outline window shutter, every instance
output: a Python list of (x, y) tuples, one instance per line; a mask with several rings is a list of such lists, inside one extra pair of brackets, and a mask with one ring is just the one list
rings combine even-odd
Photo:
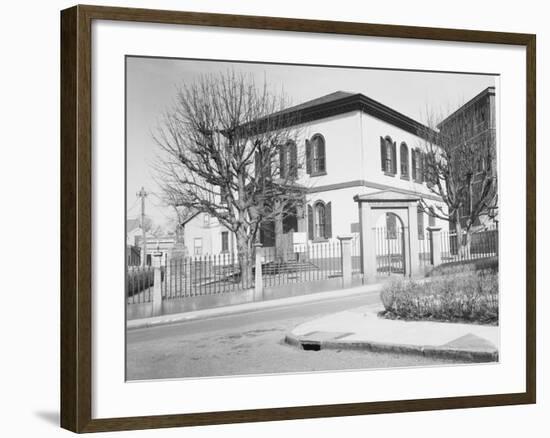
[(424, 174), (425, 170), (425, 154), (422, 152), (419, 153), (420, 163), (420, 169), (419, 182), (421, 183), (425, 181), (426, 179)]
[(396, 150), (396, 142), (393, 142), (392, 149), (392, 172), (394, 175), (397, 173), (397, 169)]
[(313, 211), (313, 209), (311, 205), (307, 206), (308, 226), (308, 236), (309, 240), (313, 240), (314, 236)]
[(400, 172), (402, 176), (410, 177), (409, 176), (409, 172), (408, 153), (408, 149), (405, 143), (400, 144)]
[(412, 177), (413, 181), (416, 181), (417, 179), (417, 163), (416, 165), (417, 159), (417, 154), (415, 149), (412, 149), (411, 152), (411, 156), (412, 166), (411, 164), (412, 170)]
[(310, 141), (306, 139), (306, 168), (307, 174), (311, 174), (312, 172), (312, 156), (311, 143)]
[(325, 143), (321, 136), (317, 138), (318, 157), (319, 167), (318, 171), (321, 172), (325, 172), (326, 170), (326, 158)]
[(332, 227), (331, 206), (331, 202), (330, 202), (326, 204), (325, 209), (325, 238), (332, 238)]
[(285, 177), (286, 179), (286, 166), (287, 168), (286, 159), (286, 151), (284, 146), (280, 146), (279, 149), (279, 170), (280, 178), (284, 179)]
[(255, 179), (258, 180), (260, 179), (261, 175), (261, 160), (260, 153), (261, 152), (257, 151), (255, 153)]
[(385, 140), (381, 135), (380, 140), (380, 151), (381, 165), (381, 169), (384, 173), (385, 169), (386, 171), (385, 166), (386, 146)]
[(288, 147), (287, 151), (288, 151), (289, 158), (288, 156), (289, 165), (288, 163), (289, 171), (288, 170), (289, 175), (288, 176), (292, 178), (296, 178), (297, 176), (297, 148), (295, 143), (294, 142), (290, 142), (287, 147)]

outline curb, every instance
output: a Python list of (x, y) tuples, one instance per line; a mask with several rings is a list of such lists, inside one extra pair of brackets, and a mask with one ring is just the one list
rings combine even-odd
[(228, 316), (278, 308), (292, 305), (334, 300), (362, 295), (369, 295), (379, 293), (382, 286), (381, 282), (370, 285), (363, 285), (341, 290), (321, 292), (291, 297), (254, 302), (223, 307), (212, 308), (157, 317), (138, 319), (127, 321), (126, 326), (126, 331), (156, 327), (224, 316)]
[(471, 362), (498, 362), (499, 358), (498, 351), (486, 351), (459, 349), (442, 347), (424, 346), (401, 344), (388, 344), (369, 341), (318, 341), (296, 336), (291, 333), (285, 335), (284, 341), (289, 345), (306, 350), (311, 350), (315, 351), (327, 349), (336, 350), (352, 350), (393, 353), (416, 355), (427, 357), (460, 360)]

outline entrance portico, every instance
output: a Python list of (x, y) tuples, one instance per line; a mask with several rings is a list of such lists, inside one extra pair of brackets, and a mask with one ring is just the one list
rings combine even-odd
[(361, 261), (361, 270), (364, 282), (374, 282), (377, 275), (376, 232), (376, 224), (382, 214), (393, 213), (401, 224), (403, 232), (403, 255), (404, 275), (409, 277), (419, 275), (419, 256), (417, 210), (419, 197), (390, 190), (384, 190), (369, 194), (355, 196), (353, 201), (358, 202), (360, 225)]

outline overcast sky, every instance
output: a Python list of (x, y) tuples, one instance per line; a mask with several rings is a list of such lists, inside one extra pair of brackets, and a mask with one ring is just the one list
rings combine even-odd
[(146, 201), (146, 214), (157, 224), (163, 225), (173, 215), (170, 210), (162, 206), (159, 189), (154, 180), (153, 164), (155, 160), (156, 148), (151, 136), (163, 111), (171, 106), (177, 89), (185, 84), (192, 84), (201, 74), (221, 72), (229, 70), (251, 74), (259, 85), (265, 80), (274, 93), (283, 91), (293, 104), (298, 104), (339, 90), (366, 95), (420, 122), (425, 122), (425, 114), (427, 106), (439, 112), (452, 111), (488, 86), (495, 85), (496, 77), (488, 75), (385, 70), (285, 65), (151, 58), (127, 57), (127, 216), (134, 219), (139, 213), (139, 204), (136, 195), (142, 185), (150, 194)]

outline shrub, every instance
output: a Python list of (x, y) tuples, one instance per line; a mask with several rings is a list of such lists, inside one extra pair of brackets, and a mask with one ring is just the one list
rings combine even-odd
[[(127, 274), (127, 296), (129, 297), (139, 293), (149, 288), (154, 286), (154, 272), (153, 268), (149, 267), (142, 268), (140, 267), (128, 267)], [(161, 268), (161, 280), (165, 279), (164, 278), (164, 270), (165, 269)]]
[(486, 324), (498, 324), (498, 275), (490, 270), (475, 271), (467, 266), (460, 271), (453, 274), (436, 276), (424, 281), (394, 281), (385, 285), (381, 293), (381, 300), (385, 309), (382, 315), (388, 318), (414, 320), (430, 320), (464, 322), (472, 322)]

